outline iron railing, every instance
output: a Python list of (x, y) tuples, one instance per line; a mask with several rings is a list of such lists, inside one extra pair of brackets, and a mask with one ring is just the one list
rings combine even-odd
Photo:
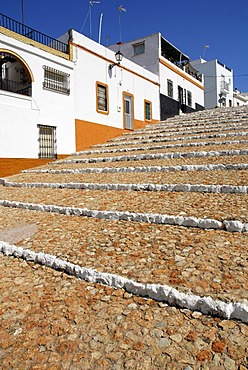
[(39, 43), (47, 46), (57, 50), (61, 52), (69, 54), (68, 53), (68, 46), (67, 44), (53, 38), (33, 29), (0, 13), (0, 26), (16, 33), (23, 36), (33, 40)]
[(221, 81), (220, 85), (221, 89), (221, 90), (230, 91), (230, 84), (224, 81)]
[(24, 84), (18, 82), (5, 79), (1, 80), (0, 78), (0, 90), (4, 90), (6, 91), (15, 93), (28, 96), (31, 96), (32, 92), (31, 83)]

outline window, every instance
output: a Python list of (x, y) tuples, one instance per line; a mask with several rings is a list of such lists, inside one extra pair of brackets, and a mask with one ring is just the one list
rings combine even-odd
[(173, 83), (172, 81), (168, 79), (167, 82), (167, 92), (168, 96), (173, 98)]
[(145, 53), (145, 42), (140, 42), (142, 43), (138, 43), (134, 45), (133, 46), (134, 52), (134, 56), (139, 55)]
[(108, 114), (108, 86), (104, 84), (100, 83), (97, 82), (96, 86), (97, 102), (97, 112), (105, 114)]
[(189, 91), (187, 91), (187, 105), (191, 107), (192, 107), (192, 93)]
[(150, 101), (146, 101), (146, 99), (144, 105), (145, 121), (151, 121), (152, 119), (152, 103)]
[(70, 75), (60, 71), (47, 66), (43, 66), (44, 70), (44, 77), (43, 88), (65, 94), (70, 95), (69, 80)]
[(39, 144), (39, 158), (57, 158), (57, 151), (56, 142), (57, 144), (56, 137), (56, 127), (43, 125), (38, 125), (39, 135), (39, 140), (38, 138)]

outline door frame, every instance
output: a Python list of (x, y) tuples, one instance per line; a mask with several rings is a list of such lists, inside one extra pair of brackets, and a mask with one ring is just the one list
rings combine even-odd
[[(123, 125), (124, 129), (130, 130), (134, 130), (134, 95), (128, 92), (124, 91), (123, 91), (122, 95), (122, 99), (123, 103), (122, 102), (123, 110)], [(131, 102), (131, 127), (129, 128), (126, 127), (125, 102), (125, 98), (128, 97)]]

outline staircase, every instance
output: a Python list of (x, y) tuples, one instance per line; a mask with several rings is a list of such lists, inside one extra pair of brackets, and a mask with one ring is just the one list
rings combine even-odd
[[(210, 339), (201, 346), (193, 340), (185, 339), (180, 331), (178, 342), (169, 336), (168, 343), (174, 343), (174, 349), (166, 352), (168, 368), (193, 369), (195, 364), (207, 363), (209, 367), (218, 366), (224, 369), (246, 369), (247, 342), (248, 304), (248, 254), (247, 250), (248, 218), (248, 107), (244, 107), (217, 109), (170, 118), (165, 121), (131, 132), (63, 159), (1, 180), (0, 191), (0, 203), (2, 238), (0, 249), (5, 256), (13, 256), (57, 270), (84, 280), (89, 288), (93, 283), (96, 296), (104, 285), (124, 291), (124, 298), (139, 297), (141, 306), (147, 301), (161, 302), (157, 309), (161, 313), (174, 307), (176, 316), (182, 311), (186, 315), (179, 326), (193, 332), (202, 338), (207, 329), (212, 328), (217, 333), (221, 329), (220, 339)], [(33, 224), (38, 229), (30, 234), (15, 237), (15, 229)], [(187, 362), (179, 361), (176, 354), (180, 348), (187, 348)], [(145, 349), (144, 334), (140, 333), (136, 338)], [(151, 369), (160, 368), (153, 359), (150, 354)], [(237, 347), (241, 351), (239, 356), (230, 354)], [(237, 331), (242, 344), (234, 341)], [(233, 325), (225, 324), (227, 319), (233, 320)], [(173, 323), (168, 318), (168, 329)], [(154, 325), (154, 321), (148, 319), (149, 325)]]

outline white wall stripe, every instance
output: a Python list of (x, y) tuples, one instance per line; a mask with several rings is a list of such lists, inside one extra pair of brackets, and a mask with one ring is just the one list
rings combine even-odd
[(240, 302), (225, 302), (218, 300), (213, 300), (210, 296), (204, 297), (181, 292), (167, 285), (153, 284), (143, 284), (123, 277), (118, 275), (107, 273), (102, 273), (95, 270), (79, 266), (52, 255), (41, 252), (37, 252), (0, 241), (0, 252), (6, 256), (11, 256), (42, 265), (52, 269), (61, 271), (80, 279), (92, 283), (97, 283), (115, 288), (123, 289), (129, 293), (139, 296), (149, 298), (158, 301), (164, 302), (172, 306), (178, 306), (182, 308), (200, 312), (207, 315), (217, 316), (226, 319), (235, 319), (245, 323), (248, 323), (248, 306)]

